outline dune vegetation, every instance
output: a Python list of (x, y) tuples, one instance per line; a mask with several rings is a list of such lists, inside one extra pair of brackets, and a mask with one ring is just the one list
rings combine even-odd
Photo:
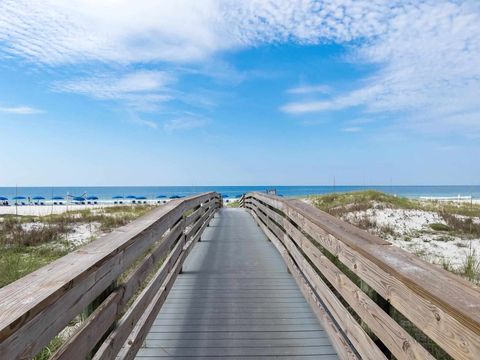
[(8, 215), (0, 216), (0, 288), (33, 271), (74, 250), (80, 246), (93, 240), (102, 234), (109, 232), (115, 228), (124, 225), (146, 213), (154, 207), (149, 205), (138, 205), (134, 206), (119, 206), (72, 211), (63, 213), (37, 217), (33, 216), (22, 216)]
[(376, 191), (359, 191), (361, 192), (338, 193), (316, 196), (309, 196), (303, 200), (328, 213), (376, 235), (414, 254), (431, 263), (441, 266), (445, 269), (460, 275), (475, 283), (480, 283), (480, 205), (472, 202), (436, 201), (417, 200), (391, 195)]

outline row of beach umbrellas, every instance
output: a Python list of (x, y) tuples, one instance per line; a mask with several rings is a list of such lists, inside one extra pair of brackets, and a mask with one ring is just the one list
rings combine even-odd
[[(124, 196), (118, 195), (111, 198), (116, 200), (120, 199), (141, 200), (145, 200), (148, 198), (144, 196), (136, 196), (132, 195)], [(81, 196), (73, 196), (70, 198), (74, 201), (96, 200), (100, 199), (96, 196), (89, 196), (85, 197)], [(28, 198), (24, 196), (16, 196), (11, 198), (13, 200), (25, 200)], [(46, 198), (42, 196), (35, 196), (30, 199), (38, 201), (41, 200), (46, 200)], [(55, 196), (50, 199), (53, 200), (65, 200), (65, 198), (61, 196)], [(169, 197), (169, 199), (178, 199), (184, 196), (174, 195)], [(167, 195), (159, 195), (155, 197), (158, 199), (167, 198)], [(0, 196), (0, 201), (8, 201), (9, 199), (3, 196)], [(222, 194), (222, 198), (227, 198), (230, 196), (226, 194)], [(240, 197), (243, 195), (239, 195), (236, 197)]]
[[(144, 196), (136, 196), (132, 195), (124, 196), (117, 195), (112, 197), (112, 199), (126, 199), (145, 200), (148, 198)], [(99, 200), (98, 196), (89, 196), (85, 197), (79, 196), (72, 196), (72, 200), (76, 201), (95, 200)], [(11, 198), (11, 200), (25, 200), (28, 198), (24, 196), (16, 196)], [(42, 196), (35, 196), (30, 199), (35, 200), (46, 200), (46, 198)], [(53, 200), (65, 200), (65, 198), (60, 196), (55, 196), (50, 199)], [(181, 198), (184, 196), (174, 195), (169, 197), (171, 199), (176, 199)], [(6, 197), (0, 195), (0, 201), (5, 201), (10, 200)], [(155, 198), (159, 199), (168, 197), (164, 195), (159, 195)]]

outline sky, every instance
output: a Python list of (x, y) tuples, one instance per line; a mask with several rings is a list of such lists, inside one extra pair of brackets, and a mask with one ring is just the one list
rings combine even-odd
[(480, 184), (480, 1), (295, 0), (189, 1), (119, 0), (0, 0), (0, 186), (201, 185), (327, 185), (334, 183), (348, 185), (396, 184), (400, 185), (455, 184)]

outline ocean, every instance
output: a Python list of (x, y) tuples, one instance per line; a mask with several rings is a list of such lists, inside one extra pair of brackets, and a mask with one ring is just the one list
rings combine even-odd
[(258, 191), (263, 192), (268, 189), (276, 189), (277, 194), (287, 197), (338, 192), (358, 191), (371, 189), (410, 198), (416, 198), (424, 196), (433, 197), (471, 196), (475, 199), (480, 199), (480, 185), (468, 186), (458, 185), (452, 186), (448, 185), (444, 186), (322, 186), (260, 186), (131, 186), (91, 187), (87, 186), (65, 187), (0, 187), (0, 195), (9, 199), (16, 196), (34, 197), (39, 196), (49, 199), (55, 196), (60, 196), (64, 197), (68, 194), (74, 196), (97, 196), (101, 200), (108, 200), (115, 196), (144, 196), (151, 199), (161, 195), (166, 197), (175, 196), (188, 196), (198, 193), (216, 191), (227, 197), (233, 198), (250, 191)]

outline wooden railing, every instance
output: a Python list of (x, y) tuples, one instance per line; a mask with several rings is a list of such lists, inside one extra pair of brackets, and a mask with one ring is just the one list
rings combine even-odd
[(52, 359), (113, 359), (119, 353), (120, 358), (131, 359), (140, 347), (155, 317), (162, 305), (187, 255), (221, 204), (218, 194), (212, 192), (167, 203), (135, 221), (112, 232), (1, 289), (0, 294), (0, 359), (31, 359), (74, 319), (83, 314), (84, 320), (76, 331), (53, 355)]
[(242, 201), (283, 257), (305, 296), (330, 335), (341, 358), (384, 359), (394, 357), (398, 359), (480, 359), (480, 290), (461, 278), (434, 265), (429, 264), (381, 239), (329, 215), (299, 200), (290, 200), (259, 193), (247, 193)]

